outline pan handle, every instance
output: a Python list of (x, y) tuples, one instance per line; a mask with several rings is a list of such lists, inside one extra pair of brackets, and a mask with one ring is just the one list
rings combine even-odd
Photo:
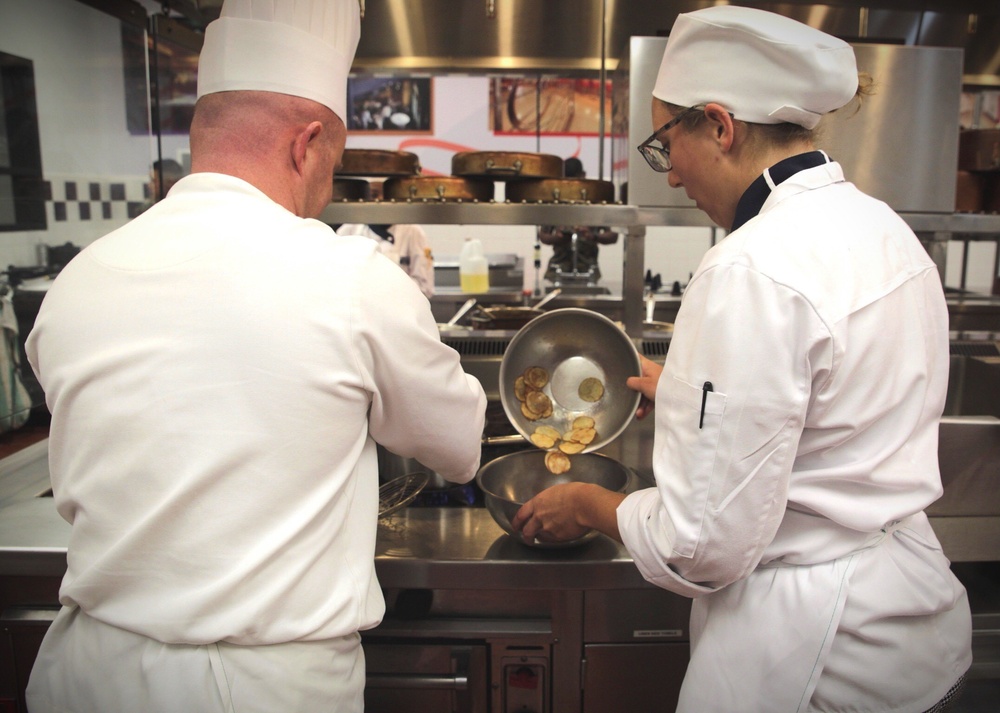
[(483, 437), (482, 442), (483, 446), (512, 445), (522, 443), (525, 441), (524, 437), (519, 434), (511, 434), (513, 435), (486, 437)]
[(519, 175), (522, 171), (523, 165), (520, 159), (516, 159), (511, 167), (503, 166), (496, 166), (493, 159), (487, 159), (485, 163), (485, 169), (486, 173), (507, 174)]

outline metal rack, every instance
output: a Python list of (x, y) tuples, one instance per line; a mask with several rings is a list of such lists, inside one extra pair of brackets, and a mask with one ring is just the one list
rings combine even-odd
[[(621, 204), (606, 204), (479, 202), (422, 201), (335, 202), (326, 207), (320, 219), (328, 223), (391, 223), (482, 225), (534, 225), (579, 223), (593, 225), (611, 225), (623, 228), (625, 235), (622, 290), (623, 322), (628, 333), (640, 333), (643, 317), (644, 246), (647, 226), (716, 228), (708, 216), (697, 208), (641, 206)], [(930, 213), (902, 213), (901, 216), (922, 240), (944, 276), (948, 240), (955, 239), (996, 240), (1000, 254), (1000, 214)]]

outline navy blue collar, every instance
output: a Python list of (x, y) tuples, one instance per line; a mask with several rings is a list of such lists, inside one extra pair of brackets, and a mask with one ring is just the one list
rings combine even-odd
[[(759, 213), (772, 190), (765, 176), (762, 174), (746, 189), (737, 206), (734, 223), (730, 231), (735, 231)], [(801, 171), (822, 165), (830, 161), (826, 154), (820, 151), (812, 151), (787, 158), (770, 167), (767, 172), (770, 176), (772, 184), (777, 185)]]

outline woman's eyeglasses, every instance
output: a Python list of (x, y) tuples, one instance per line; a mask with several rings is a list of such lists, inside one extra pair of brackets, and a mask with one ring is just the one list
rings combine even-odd
[(669, 172), (672, 168), (669, 149), (652, 145), (652, 142), (658, 140), (658, 137), (676, 125), (690, 113), (704, 110), (698, 107), (692, 107), (682, 111), (675, 117), (657, 130), (637, 147), (637, 149), (652, 169), (657, 172), (664, 173)]

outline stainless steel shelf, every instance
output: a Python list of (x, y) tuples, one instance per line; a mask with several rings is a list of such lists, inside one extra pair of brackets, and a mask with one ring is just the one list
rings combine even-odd
[(414, 201), (374, 201), (370, 202), (332, 202), (322, 214), (321, 220), (328, 223), (409, 223), (424, 224), (511, 225), (580, 224), (622, 226), (668, 225), (677, 226), (712, 227), (712, 223), (704, 213), (694, 208), (667, 208), (643, 207), (620, 204), (581, 204), (501, 203)]
[[(697, 208), (660, 207), (619, 204), (575, 204), (443, 202), (429, 201), (414, 201), (335, 202), (327, 206), (320, 219), (328, 223), (389, 223), (496, 225), (534, 225), (575, 223), (596, 225), (631, 226), (714, 227), (707, 215)], [(989, 236), (1000, 236), (1000, 214), (903, 213), (902, 218), (918, 233), (952, 233)]]

